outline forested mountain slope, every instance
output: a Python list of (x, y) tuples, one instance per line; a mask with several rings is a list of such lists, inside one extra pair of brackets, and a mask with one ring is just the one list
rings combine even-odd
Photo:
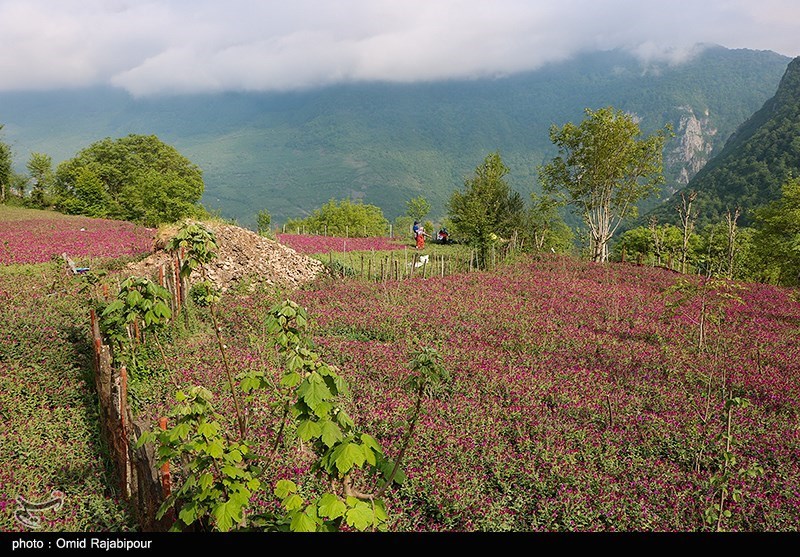
[[(770, 51), (734, 50), (710, 46), (682, 64), (645, 63), (622, 51), (594, 52), (528, 73), (489, 79), (408, 84), (362, 83), (287, 93), (231, 93), (135, 98), (113, 89), (0, 93), (0, 123), (4, 123), (3, 139), (12, 145), (17, 169), (23, 171), (31, 152), (49, 153), (57, 164), (97, 140), (131, 134), (153, 134), (177, 148), (204, 171), (203, 205), (252, 229), (258, 209), (268, 209), (277, 225), (288, 218), (305, 216), (329, 200), (348, 197), (379, 206), (389, 219), (403, 213), (408, 198), (424, 195), (432, 205), (432, 217), (443, 216), (448, 197), (490, 152), (499, 151), (510, 169), (509, 184), (525, 197), (537, 189), (535, 168), (556, 154), (548, 134), (550, 126), (583, 119), (583, 109), (610, 105), (636, 114), (645, 133), (672, 122), (677, 136), (667, 145), (665, 196), (679, 189), (717, 152), (730, 134), (773, 95), (790, 59)], [(642, 207), (647, 210), (660, 202), (651, 198)]]

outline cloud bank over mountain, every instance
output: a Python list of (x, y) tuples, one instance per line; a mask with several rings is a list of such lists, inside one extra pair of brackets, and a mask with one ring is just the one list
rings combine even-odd
[(696, 52), (699, 44), (718, 44), (726, 47), (774, 51), (792, 57), (800, 55), (800, 5), (794, 0), (731, 0), (651, 2), (624, 0), (563, 0), (559, 3), (535, 0), (295, 0), (291, 2), (248, 0), (0, 0), (0, 90), (37, 90), (109, 84), (137, 95), (224, 91), (284, 91), (354, 81), (413, 82), (454, 78), (493, 77), (534, 69), (588, 50), (626, 48), (644, 60), (680, 62)]

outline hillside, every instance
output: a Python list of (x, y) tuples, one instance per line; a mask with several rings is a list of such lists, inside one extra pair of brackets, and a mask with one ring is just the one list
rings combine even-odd
[[(728, 209), (733, 210), (738, 207), (744, 210), (739, 224), (746, 225), (752, 221), (752, 209), (773, 201), (780, 196), (781, 187), (789, 177), (800, 174), (800, 82), (800, 56), (790, 62), (774, 95), (756, 112), (740, 126), (728, 140), (721, 152), (691, 179), (684, 189), (698, 191), (696, 206), (700, 215), (699, 223), (719, 221)], [(675, 221), (677, 216), (672, 208), (675, 203), (671, 202), (653, 212), (663, 222)]]
[(362, 83), (288, 93), (237, 93), (132, 99), (119, 90), (102, 89), (0, 94), (0, 123), (5, 124), (4, 137), (12, 146), (20, 171), (31, 152), (45, 152), (58, 163), (99, 139), (137, 133), (155, 135), (174, 146), (203, 169), (206, 188), (202, 201), (207, 207), (254, 229), (257, 210), (268, 208), (275, 225), (309, 213), (332, 198), (352, 197), (379, 206), (390, 220), (404, 212), (406, 199), (423, 194), (433, 205), (432, 217), (443, 215), (447, 198), (491, 151), (499, 151), (510, 170), (509, 183), (525, 197), (536, 188), (536, 167), (556, 154), (548, 136), (549, 126), (582, 119), (584, 109), (609, 105), (638, 114), (645, 132), (673, 123), (677, 136), (668, 147), (667, 193), (678, 189), (721, 147), (726, 138), (773, 94), (789, 59), (772, 52), (708, 47), (688, 62), (676, 65), (643, 62), (621, 51), (591, 53), (532, 72), (493, 79), (405, 84)]

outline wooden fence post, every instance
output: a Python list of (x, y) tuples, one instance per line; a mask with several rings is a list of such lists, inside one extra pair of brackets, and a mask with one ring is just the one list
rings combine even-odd
[[(162, 493), (165, 500), (171, 493), (171, 476), (169, 463), (167, 460), (161, 467), (161, 475)], [(159, 425), (162, 431), (166, 431), (167, 425), (167, 418), (162, 416), (159, 420)]]

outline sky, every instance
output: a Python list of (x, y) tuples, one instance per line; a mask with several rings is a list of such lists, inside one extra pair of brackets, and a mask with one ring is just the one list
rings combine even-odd
[(407, 82), (503, 76), (537, 68), (589, 50), (627, 49), (646, 61), (682, 62), (698, 51), (698, 45), (716, 44), (733, 49), (771, 50), (790, 57), (800, 56), (800, 0), (223, 0), (0, 0), (0, 91), (44, 90), (106, 85), (121, 88), (136, 96), (226, 91), (287, 91), (353, 81)]

